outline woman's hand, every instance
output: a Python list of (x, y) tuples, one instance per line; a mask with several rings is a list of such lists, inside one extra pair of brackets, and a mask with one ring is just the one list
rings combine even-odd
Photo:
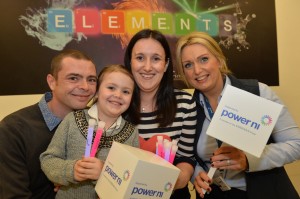
[(210, 192), (212, 190), (210, 186), (208, 185), (212, 183), (212, 179), (208, 177), (206, 172), (202, 171), (203, 172), (199, 172), (199, 173), (196, 177), (194, 183), (195, 188), (198, 193), (199, 194), (201, 198), (205, 198), (204, 197), (203, 189), (207, 191), (208, 192)]
[(212, 165), (213, 167), (221, 169), (244, 170), (248, 169), (248, 163), (247, 158), (244, 152), (234, 147), (230, 146), (221, 146), (221, 147), (216, 150), (215, 150), (214, 154), (211, 159)]
[(93, 180), (97, 180), (99, 177), (104, 164), (102, 161), (97, 158), (93, 157), (85, 157), (76, 162), (74, 168), (74, 176), (75, 180), (79, 181), (83, 181), (89, 179)]

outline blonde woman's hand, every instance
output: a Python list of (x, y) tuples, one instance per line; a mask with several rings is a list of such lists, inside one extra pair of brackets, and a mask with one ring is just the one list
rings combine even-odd
[(244, 170), (248, 169), (248, 163), (247, 158), (244, 152), (243, 151), (231, 146), (221, 146), (221, 147), (214, 151), (214, 154), (211, 159), (212, 165), (213, 167), (221, 169)]

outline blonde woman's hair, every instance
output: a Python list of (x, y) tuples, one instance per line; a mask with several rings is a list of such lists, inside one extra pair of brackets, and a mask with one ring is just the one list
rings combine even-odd
[(193, 32), (179, 38), (179, 39), (176, 44), (176, 64), (177, 70), (184, 81), (189, 86), (188, 82), (185, 77), (182, 62), (181, 60), (182, 50), (187, 46), (195, 44), (200, 44), (207, 48), (212, 54), (216, 57), (220, 64), (220, 71), (222, 75), (223, 76), (229, 74), (231, 74), (231, 72), (228, 68), (226, 62), (226, 58), (223, 53), (219, 45), (218, 44), (211, 36), (204, 32)]

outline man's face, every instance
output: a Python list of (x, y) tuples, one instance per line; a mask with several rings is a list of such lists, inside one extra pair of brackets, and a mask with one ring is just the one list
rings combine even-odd
[(58, 73), (57, 78), (54, 78), (52, 75), (48, 76), (48, 82), (53, 94), (53, 104), (56, 109), (60, 108), (59, 112), (67, 113), (73, 110), (81, 109), (86, 108), (87, 104), (91, 99), (94, 95), (96, 91), (97, 78), (96, 69), (94, 65), (91, 61), (74, 59), (75, 58), (67, 57), (63, 59), (61, 69)]

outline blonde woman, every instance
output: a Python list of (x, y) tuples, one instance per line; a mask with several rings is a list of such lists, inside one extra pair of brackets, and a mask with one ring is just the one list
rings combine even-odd
[[(182, 76), (187, 84), (195, 88), (194, 96), (197, 106), (197, 129), (194, 150), (197, 161), (197, 165), (193, 176), (193, 180), (197, 193), (197, 198), (240, 199), (263, 199), (267, 198), (278, 199), (284, 198), (295, 199), (299, 197), (288, 177), (283, 167), (284, 165), (300, 159), (300, 132), (298, 127), (285, 106), (281, 113), (269, 140), (260, 158), (255, 157), (231, 146), (221, 146), (222, 143), (214, 138), (206, 135), (206, 131), (222, 96), (222, 93), (226, 85), (231, 85), (278, 103), (282, 103), (276, 94), (266, 85), (255, 80), (243, 80), (235, 78), (231, 73), (226, 64), (226, 59), (217, 43), (212, 37), (205, 33), (201, 32), (194, 32), (180, 38), (177, 43), (176, 52), (177, 67)], [(218, 169), (212, 180), (206, 175), (210, 167), (214, 167)], [(207, 194), (203, 195), (203, 188)], [(226, 188), (220, 189), (220, 185)]]

